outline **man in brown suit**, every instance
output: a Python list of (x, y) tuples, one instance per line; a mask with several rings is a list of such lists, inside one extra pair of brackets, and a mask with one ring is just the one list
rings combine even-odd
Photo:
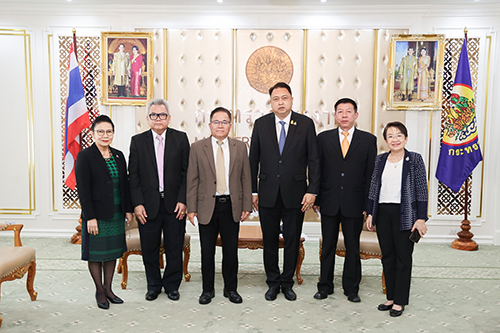
[(214, 260), (216, 241), (220, 232), (223, 250), (222, 271), (224, 282), (224, 288), (223, 295), (234, 303), (242, 303), (242, 297), (237, 293), (238, 247), (239, 221), (245, 221), (252, 209), (252, 196), (250, 168), (246, 146), (243, 142), (228, 137), (231, 127), (231, 114), (226, 108), (218, 107), (211, 112), (209, 125), (212, 135), (208, 138), (193, 143), (191, 147), (187, 177), (187, 201), (188, 217), (193, 225), (195, 216), (198, 220), (200, 241), (201, 245), (203, 290), (199, 300), (199, 304), (208, 304), (214, 296), (214, 286), (215, 264)]

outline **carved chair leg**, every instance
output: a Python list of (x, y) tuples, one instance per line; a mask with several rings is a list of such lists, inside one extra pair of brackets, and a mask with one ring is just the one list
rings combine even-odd
[(35, 301), (37, 298), (37, 293), (34, 289), (33, 285), (36, 272), (36, 260), (34, 260), (30, 265), (29, 269), (28, 270), (28, 274), (26, 282), (26, 287), (32, 301)]
[(299, 248), (298, 260), (297, 263), (296, 274), (297, 280), (299, 285), (302, 285), (303, 281), (300, 274), (301, 267), (305, 256), (305, 251), (302, 241)]
[(385, 273), (383, 269), (382, 276), (382, 284), (383, 294), (386, 294), (387, 292), (386, 288)]
[(160, 250), (160, 256), (159, 254), (160, 262), (160, 269), (164, 269), (165, 265), (164, 267), (164, 259), (163, 257), (165, 253), (165, 251), (163, 247), (161, 247)]
[(126, 289), (128, 280), (128, 267), (127, 260), (129, 255), (128, 253), (124, 253), (124, 254), (120, 260), (122, 273), (122, 280), (121, 285), (122, 289)]
[(184, 277), (186, 282), (189, 282), (191, 277), (191, 276), (188, 272), (188, 265), (190, 257), (190, 244), (186, 244), (183, 249), (184, 254), (183, 269)]
[(120, 258), (117, 266), (117, 273), (120, 274), (122, 273), (122, 258)]

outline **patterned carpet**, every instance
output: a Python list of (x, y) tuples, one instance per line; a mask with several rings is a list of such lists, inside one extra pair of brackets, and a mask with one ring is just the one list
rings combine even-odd
[[(25, 288), (25, 279), (2, 283), (0, 313), (4, 320), (0, 332), (235, 332), (435, 332), (500, 332), (500, 246), (481, 246), (478, 252), (466, 252), (451, 249), (449, 245), (419, 244), (415, 247), (413, 276), (410, 303), (401, 317), (392, 319), (387, 312), (379, 312), (375, 307), (386, 300), (381, 290), (381, 265), (378, 259), (363, 261), (363, 278), (360, 291), (361, 303), (349, 303), (342, 293), (339, 274), (335, 276), (336, 292), (327, 299), (320, 301), (313, 299), (319, 272), (318, 241), (310, 240), (305, 242), (306, 257), (302, 269), (303, 285), (293, 287), (299, 297), (296, 302), (288, 302), (281, 293), (275, 301), (269, 302), (264, 299), (266, 289), (261, 250), (240, 250), (239, 291), (243, 298), (243, 304), (232, 304), (222, 296), (222, 280), (219, 263), (216, 268), (216, 296), (210, 305), (198, 305), (198, 299), (201, 289), (199, 241), (192, 239), (192, 254), (189, 269), (193, 279), (180, 285), (181, 300), (175, 302), (168, 299), (166, 294), (161, 294), (155, 302), (144, 301), (146, 286), (142, 263), (139, 256), (129, 257), (129, 281), (127, 290), (120, 290), (121, 274), (114, 277), (114, 292), (126, 301), (121, 305), (112, 305), (108, 311), (97, 308), (94, 298), (94, 288), (85, 262), (80, 261), (80, 246), (72, 245), (67, 239), (23, 238), (23, 244), (37, 249), (37, 273), (34, 284), (39, 298), (32, 303)], [(337, 258), (336, 273), (341, 273), (343, 258)], [(0, 246), (11, 244), (12, 239), (1, 237)]]

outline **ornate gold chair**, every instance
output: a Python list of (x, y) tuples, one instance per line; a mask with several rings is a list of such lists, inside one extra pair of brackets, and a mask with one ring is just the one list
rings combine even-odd
[[(33, 287), (34, 278), (36, 273), (36, 254), (35, 249), (28, 247), (22, 246), (20, 234), (23, 224), (14, 224), (8, 225), (4, 222), (0, 222), (0, 231), (14, 231), (14, 246), (0, 247), (0, 286), (5, 281), (9, 281), (22, 278), (28, 271), (28, 274), (26, 285), (27, 289), (32, 301), (35, 301), (37, 297), (37, 293)], [(0, 327), (2, 323), (2, 319), (0, 316)]]
[[(379, 244), (377, 235), (375, 231), (371, 232), (366, 227), (366, 223), (364, 222), (362, 231), (360, 237), (360, 258), (364, 260), (376, 258), (377, 259), (382, 259), (382, 253)], [(345, 257), (346, 249), (345, 247), (343, 234), (340, 227), (339, 234), (336, 251), (336, 255), (343, 257)], [(382, 270), (382, 289), (384, 294), (386, 294), (385, 274)], [(322, 243), (323, 239), (320, 237), (319, 257), (321, 262), (322, 248)]]
[[(120, 259), (117, 268), (117, 272), (122, 275), (122, 280), (121, 285), (122, 289), (126, 289), (128, 278), (128, 265), (127, 261), (130, 254), (142, 255), (139, 232), (138, 223), (134, 215), (134, 217), (126, 231), (126, 238), (127, 250)], [(190, 281), (191, 276), (188, 272), (188, 265), (190, 257), (190, 242), (191, 236), (187, 233), (185, 234), (183, 251), (184, 255), (183, 264), (183, 268), (184, 278), (186, 282)], [(163, 257), (164, 253), (163, 245), (160, 249), (160, 268), (164, 268), (164, 261)], [(163, 243), (163, 237), (161, 242)]]

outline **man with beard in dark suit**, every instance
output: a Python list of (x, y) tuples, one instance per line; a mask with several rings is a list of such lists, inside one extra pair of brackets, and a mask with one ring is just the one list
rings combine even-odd
[(320, 159), (321, 181), (319, 191), (314, 208), (315, 212), (320, 210), (323, 242), (322, 248), (320, 280), (318, 284), (318, 291), (313, 297), (317, 299), (324, 299), (334, 292), (333, 278), (335, 255), (340, 223), (342, 223), (342, 230), (346, 247), (346, 253), (342, 281), (344, 292), (350, 302), (361, 302), (358, 294), (361, 278), (361, 265), (359, 253), (359, 239), (362, 229), (371, 177), (377, 152), (376, 137), (370, 133), (362, 131), (353, 126), (358, 115), (356, 102), (349, 98), (341, 98), (335, 105), (335, 119), (339, 128), (322, 132), (318, 136), (318, 147)]
[[(250, 163), (252, 176), (253, 206), (259, 212), (264, 244), (264, 264), (267, 277), (266, 282), (269, 288), (265, 295), (266, 300), (275, 300), (280, 290), (284, 293), (286, 299), (292, 301), (296, 300), (296, 295), (292, 288), (294, 283), (293, 276), (296, 268), (303, 221), (305, 211), (311, 209), (319, 189), (319, 161), (317, 148), (315, 127), (311, 119), (301, 114), (292, 111), (293, 98), (290, 87), (285, 82), (280, 82), (269, 89), (273, 112), (263, 116), (255, 121), (252, 136), (250, 150)], [(280, 221), (283, 221), (284, 254), (283, 270), (280, 274), (278, 262), (278, 251), (280, 228)]]
[[(145, 267), (148, 288), (145, 299), (149, 301), (155, 300), (161, 292), (163, 286), (169, 298), (173, 300), (178, 300), (180, 296), (178, 290), (182, 277), (182, 253), (185, 229), (186, 205), (186, 176), (190, 149), (187, 135), (183, 132), (168, 128), (170, 118), (168, 102), (161, 98), (157, 98), (147, 103), (147, 121), (151, 129), (135, 136), (131, 139), (129, 162), (129, 177), (131, 198), (135, 214), (138, 219), (143, 262)], [(167, 265), (162, 278), (160, 275), (159, 254), (162, 233)]]

